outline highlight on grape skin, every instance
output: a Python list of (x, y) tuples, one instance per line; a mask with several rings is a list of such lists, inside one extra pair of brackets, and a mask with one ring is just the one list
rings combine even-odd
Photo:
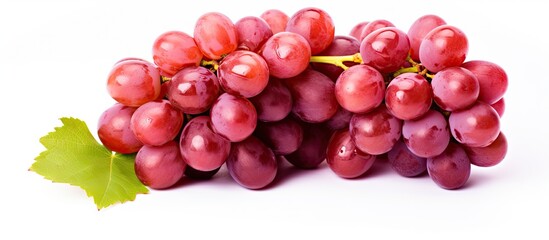
[(503, 68), (492, 61), (467, 59), (468, 50), (480, 47), (460, 29), (437, 15), (424, 15), (413, 21), (409, 29), (401, 29), (386, 19), (361, 19), (347, 35), (336, 35), (334, 20), (325, 10), (309, 6), (291, 15), (275, 8), (253, 16), (245, 16), (234, 22), (223, 13), (207, 12), (197, 20), (192, 35), (175, 30), (161, 33), (153, 44), (152, 62), (138, 58), (124, 58), (113, 66), (107, 81), (108, 92), (117, 103), (105, 111), (99, 120), (98, 135), (105, 146), (113, 151), (126, 154), (137, 152), (136, 173), (143, 183), (152, 188), (165, 190), (181, 178), (206, 179), (216, 178), (218, 171), (227, 171), (235, 182), (248, 189), (260, 189), (271, 185), (284, 169), (279, 167), (277, 161), (287, 161), (297, 169), (322, 168), (324, 160), (335, 176), (345, 178), (370, 177), (366, 173), (386, 157), (395, 174), (410, 178), (429, 175), (435, 184), (444, 189), (457, 189), (465, 186), (469, 177), (475, 170), (470, 166), (493, 167), (504, 161), (509, 142), (501, 131), (500, 121), (505, 110), (504, 96), (509, 80)]

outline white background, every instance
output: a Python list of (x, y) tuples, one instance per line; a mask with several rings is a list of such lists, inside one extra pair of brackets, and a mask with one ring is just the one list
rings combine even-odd
[[(460, 239), (469, 238), (548, 239), (547, 225), (549, 212), (549, 172), (547, 116), (549, 112), (548, 45), (547, 24), (549, 18), (547, 2), (513, 1), (427, 1), (359, 1), (361, 5), (348, 1), (189, 1), (152, 1), (142, 4), (131, 1), (103, 3), (88, 1), (2, 1), (0, 5), (0, 181), (0, 239), (177, 239), (232, 238), (279, 239), (283, 237), (312, 239), (318, 237), (341, 239), (351, 236), (370, 239), (403, 237), (414, 239)], [(99, 212), (81, 189), (64, 184), (54, 184), (27, 170), (43, 149), (38, 139), (61, 124), (57, 119), (64, 116), (77, 117), (86, 121), (94, 133), (99, 115), (113, 103), (106, 90), (106, 77), (113, 63), (124, 57), (139, 57), (151, 60), (152, 43), (159, 34), (169, 30), (179, 30), (192, 34), (195, 19), (207, 11), (220, 11), (235, 21), (247, 15), (259, 16), (263, 11), (272, 8), (280, 9), (290, 15), (307, 5), (325, 9), (334, 19), (337, 34), (346, 34), (357, 22), (378, 19), (388, 19), (405, 32), (419, 16), (430, 13), (437, 14), (466, 33), (470, 43), (468, 59), (482, 59), (496, 62), (506, 70), (510, 81), (506, 96), (507, 108), (501, 125), (510, 144), (507, 158), (494, 168), (473, 168), (471, 177), (465, 188), (455, 191), (441, 190), (426, 176), (410, 179), (397, 176), (386, 164), (379, 164), (364, 177), (357, 180), (344, 180), (337, 177), (324, 165), (314, 171), (290, 171), (284, 179), (271, 188), (260, 191), (250, 191), (238, 186), (224, 170), (211, 182), (183, 184), (175, 189), (136, 196), (136, 201), (112, 206)]]

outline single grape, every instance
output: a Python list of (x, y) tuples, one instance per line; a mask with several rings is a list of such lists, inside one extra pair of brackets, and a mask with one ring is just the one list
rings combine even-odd
[(387, 20), (379, 19), (380, 20), (375, 20), (370, 22), (363, 27), (359, 37), (358, 39), (361, 43), (365, 37), (366, 38), (370, 33), (371, 33), (379, 29), (389, 27), (395, 27), (395, 25)]
[(471, 163), (477, 166), (484, 167), (489, 167), (494, 166), (498, 164), (505, 158), (507, 151), (508, 145), (507, 140), (504, 134), (501, 131), (497, 138), (492, 143), (487, 146), (483, 147), (472, 147), (464, 146), (464, 150), (466, 151)]
[(410, 47), (408, 38), (404, 32), (393, 27), (386, 28), (383, 28), (376, 30), (365, 37), (360, 46), (360, 54), (362, 57), (364, 64), (374, 67), (383, 73), (388, 73), (396, 71), (403, 65), (407, 58)]
[(256, 52), (260, 50), (263, 45), (273, 34), (271, 29), (266, 21), (260, 18), (252, 16), (248, 16), (241, 19), (235, 23), (235, 27), (237, 32), (238, 38), (238, 49), (251, 51)]
[(181, 157), (177, 145), (174, 141), (170, 141), (160, 146), (149, 146), (145, 145), (140, 149), (135, 158), (135, 172), (139, 180), (148, 187), (155, 189), (163, 189), (171, 187), (180, 180), (186, 167), (185, 163)]
[(435, 73), (446, 68), (460, 66), (465, 60), (468, 50), (468, 41), (465, 34), (459, 29), (453, 26), (447, 25), (442, 25), (431, 30), (423, 39), (420, 45), (419, 52), (419, 57), (422, 64), (424, 66), (430, 71)]
[(437, 27), (442, 25), (446, 25), (446, 23), (443, 19), (438, 16), (434, 15), (424, 15), (416, 20), (411, 26), (408, 31), (407, 35), (410, 41), (410, 57), (415, 61), (420, 61), (419, 55), (419, 51), (421, 43), (425, 36), (432, 30)]
[(161, 71), (169, 75), (173, 75), (182, 69), (189, 66), (198, 66), (203, 56), (203, 55), (192, 37), (185, 33), (176, 31), (171, 31), (161, 34), (155, 41), (153, 47), (153, 59), (155, 64), (159, 67)]
[(196, 43), (206, 58), (214, 60), (221, 59), (223, 56), (232, 52), (238, 47), (238, 35), (235, 27), (231, 20), (226, 16), (220, 13), (214, 12), (203, 14), (196, 22), (194, 30), (194, 38)]
[(480, 92), (478, 98), (479, 100), (489, 104), (493, 104), (502, 98), (507, 89), (508, 85), (508, 79), (507, 75), (503, 69), (498, 65), (490, 62), (484, 61), (470, 61), (463, 64), (462, 67), (467, 69), (473, 73), (477, 77), (479, 84), (480, 88)]
[(379, 155), (390, 151), (399, 139), (401, 135), (402, 121), (390, 114), (385, 105), (381, 105), (369, 113), (355, 114), (351, 119), (349, 126), (351, 136), (357, 147), (360, 151), (374, 155)]
[(482, 102), (478, 102), (468, 109), (452, 112), (449, 118), (449, 124), (451, 132), (454, 138), (459, 142), (470, 147), (485, 147), (494, 141), (500, 133), (500, 122), (498, 113), (488, 104)]
[(501, 99), (491, 105), (496, 111), (501, 119), (505, 111), (505, 103), (504, 98), (501, 98)]
[(337, 80), (335, 86), (335, 96), (341, 107), (351, 112), (358, 113), (368, 112), (380, 105), (384, 99), (385, 89), (385, 83), (382, 74), (374, 68), (367, 65), (357, 65), (351, 67), (342, 73)]
[(442, 70), (437, 73), (431, 82), (433, 93), (433, 99), (438, 106), (444, 110), (449, 111), (453, 111), (467, 108), (477, 101), (480, 89), (478, 79), (468, 70), (461, 67), (451, 67)]
[(326, 151), (331, 134), (331, 131), (321, 124), (313, 124), (301, 122), (301, 126), (303, 130), (303, 139), (301, 145), (297, 150), (290, 154), (284, 157), (293, 165), (299, 168), (304, 169), (311, 169), (315, 168), (325, 160), (326, 156)]
[(182, 132), (179, 141), (179, 146), (182, 157), (187, 164), (197, 170), (204, 171), (211, 171), (221, 167), (230, 153), (230, 142), (226, 139), (215, 133), (211, 127), (209, 116), (198, 116), (188, 122)]
[(267, 40), (260, 52), (262, 57), (264, 58), (268, 65), (269, 69), (271, 75), (278, 78), (288, 78), (293, 77), (304, 71), (309, 66), (309, 62), (311, 55), (311, 50), (309, 44), (305, 38), (298, 34), (289, 32), (282, 32), (275, 34)]
[(197, 170), (188, 165), (187, 165), (184, 172), (184, 175), (189, 178), (197, 180), (206, 180), (211, 179), (218, 171), (219, 173), (220, 168), (215, 169), (210, 171), (203, 171)]
[(264, 19), (270, 27), (273, 33), (274, 34), (285, 31), (289, 17), (283, 12), (279, 10), (275, 9), (271, 9), (266, 11), (260, 15), (260, 18)]
[(369, 23), (368, 21), (364, 21), (357, 24), (352, 28), (349, 34), (349, 36), (353, 37), (354, 38), (360, 42), (360, 37), (363, 30), (365, 26)]
[(212, 127), (216, 133), (226, 138), (232, 142), (238, 142), (245, 139), (252, 134), (256, 127), (257, 121), (257, 113), (252, 103), (248, 99), (238, 96), (232, 95), (228, 93), (223, 93), (215, 102), (212, 107), (210, 114)]
[(131, 118), (136, 109), (133, 107), (128, 107), (118, 103), (105, 110), (99, 119), (98, 126), (98, 136), (105, 147), (112, 151), (124, 154), (136, 153), (143, 145), (135, 136), (130, 127)]
[(423, 158), (433, 157), (442, 153), (448, 145), (450, 141), (450, 134), (447, 122), (444, 116), (440, 112), (433, 110), (429, 110), (428, 112), (418, 119), (404, 121), (402, 132), (403, 140), (407, 147), (413, 154)]
[(329, 130), (338, 130), (346, 128), (348, 128), (351, 119), (353, 115), (353, 113), (348, 111), (341, 107), (338, 107), (336, 114), (326, 121), (325, 124)]
[(267, 64), (261, 56), (253, 52), (249, 51), (240, 50), (231, 53), (225, 57), (221, 63), (217, 72), (219, 79), (219, 83), (226, 92), (248, 98), (255, 96), (262, 92), (265, 87), (266, 87), (269, 80), (269, 69)]
[(289, 20), (286, 27), (286, 31), (296, 33), (301, 35), (309, 42), (311, 49), (311, 53), (315, 55), (321, 52), (331, 44), (334, 38), (335, 29), (333, 21), (329, 14), (318, 8), (309, 7), (300, 10), (293, 15)]
[(411, 120), (420, 117), (428, 111), (432, 102), (432, 90), (431, 86), (423, 76), (415, 73), (405, 73), (398, 76), (391, 81), (386, 89), (385, 102), (387, 108), (393, 116), (403, 120)]
[(426, 162), (426, 158), (419, 157), (412, 153), (408, 148), (403, 141), (398, 141), (392, 149), (387, 153), (387, 157), (389, 162), (394, 170), (400, 175), (406, 177), (413, 177), (418, 176), (425, 172), (427, 167)]
[(212, 105), (220, 93), (220, 88), (217, 76), (206, 68), (202, 67), (187, 67), (175, 74), (169, 82), (168, 97), (173, 105), (183, 112), (189, 114), (198, 114), (207, 111)]
[(340, 177), (345, 178), (355, 178), (360, 176), (370, 169), (376, 160), (376, 156), (364, 153), (357, 149), (350, 136), (348, 129), (344, 129), (334, 132), (327, 146), (326, 155), (327, 163), (331, 170)]
[[(318, 56), (341, 56), (352, 55), (360, 51), (360, 42), (352, 37), (342, 36), (335, 36), (335, 37), (331, 44), (325, 50), (318, 54)], [(316, 70), (326, 75), (335, 82), (339, 76), (343, 72), (343, 68), (336, 66), (332, 64), (322, 63), (317, 63), (315, 62), (310, 65)], [(350, 67), (359, 63), (351, 62), (344, 62), (345, 65)]]
[(291, 153), (297, 150), (300, 146), (302, 142), (303, 138), (303, 131), (299, 123), (291, 117), (288, 117), (280, 121), (274, 122), (259, 122), (255, 132), (255, 136), (262, 140), (264, 144), (271, 148), (275, 155), (286, 155)]
[(436, 184), (442, 188), (451, 190), (452, 189), (457, 189), (465, 185), (470, 175), (471, 165), (468, 157), (466, 153), (460, 145), (455, 143), (451, 142), (443, 153), (437, 156), (427, 159), (427, 169), (431, 178)]
[(293, 103), (292, 112), (302, 120), (306, 122), (317, 123), (325, 121), (332, 117), (336, 112), (338, 108), (338, 104), (334, 94), (334, 84), (328, 77), (317, 71), (308, 69), (294, 78), (284, 79), (284, 82), (292, 94)]
[(240, 142), (232, 143), (230, 155), (227, 160), (227, 168), (231, 176), (237, 183), (246, 188), (253, 189), (258, 189), (263, 188), (273, 181), (276, 175), (278, 166), (273, 152), (258, 139), (253, 136), (251, 136)]
[(108, 77), (107, 86), (110, 96), (118, 102), (127, 106), (133, 107), (137, 107), (156, 99), (160, 93), (161, 85), (159, 72), (154, 65), (143, 60), (127, 60), (117, 63), (110, 72)]
[(278, 79), (272, 77), (268, 82), (268, 83), (264, 90), (258, 95), (249, 99), (253, 104), (257, 111), (258, 119), (262, 121), (268, 122), (277, 121), (284, 119), (291, 111), (293, 103), (292, 97), (290, 92), (286, 86)]
[(177, 109), (167, 100), (148, 102), (137, 109), (134, 113), (131, 119), (131, 128), (137, 139), (146, 145), (159, 146), (164, 144), (174, 139), (180, 131), (184, 121), (183, 114)]

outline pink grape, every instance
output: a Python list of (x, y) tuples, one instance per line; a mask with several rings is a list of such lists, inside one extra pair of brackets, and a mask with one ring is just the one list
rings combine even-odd
[(206, 58), (214, 60), (221, 59), (223, 56), (232, 52), (238, 47), (238, 35), (235, 27), (231, 20), (226, 16), (220, 13), (211, 12), (203, 15), (197, 20), (194, 30), (194, 38), (196, 43)]
[(202, 67), (187, 67), (182, 70), (172, 77), (171, 81), (168, 82), (169, 84), (167, 95), (173, 105), (183, 112), (189, 114), (198, 114), (207, 111), (212, 105), (220, 93), (220, 88), (217, 76), (206, 68)]
[(280, 80), (275, 78), (271, 78), (268, 83), (264, 90), (258, 95), (249, 99), (253, 104), (256, 109), (259, 120), (266, 122), (278, 121), (283, 119), (291, 112), (293, 103), (292, 97), (290, 92), (286, 86)]
[(245, 139), (252, 134), (256, 127), (257, 121), (257, 113), (252, 103), (248, 99), (238, 96), (232, 95), (228, 93), (223, 93), (215, 102), (212, 107), (210, 114), (212, 127), (216, 133), (226, 138), (232, 142), (238, 142)]
[(198, 116), (187, 123), (181, 134), (179, 141), (179, 146), (182, 157), (186, 163), (194, 169), (201, 171), (211, 171), (221, 167), (230, 153), (230, 142), (226, 139), (215, 133), (212, 128), (209, 117), (205, 116)]
[(415, 61), (420, 61), (419, 55), (419, 51), (421, 43), (426, 35), (433, 29), (437, 27), (442, 25), (446, 25), (446, 23), (443, 19), (438, 16), (434, 15), (424, 15), (416, 20), (411, 26), (408, 31), (407, 35), (410, 41), (410, 57)]
[(315, 55), (326, 49), (332, 42), (334, 38), (335, 28), (332, 18), (323, 10), (311, 7), (309, 8), (305, 8), (300, 10), (291, 17), (288, 22), (286, 27), (286, 31), (299, 34), (305, 38), (310, 45), (312, 54)]
[(182, 158), (181, 158), (177, 144), (173, 141), (169, 141), (161, 146), (143, 146), (136, 155), (135, 160), (135, 172), (139, 180), (148, 187), (155, 189), (164, 189), (172, 186), (179, 181), (185, 171), (186, 165)]
[(136, 153), (143, 145), (136, 137), (130, 127), (131, 118), (136, 109), (133, 107), (128, 107), (118, 103), (105, 110), (99, 119), (98, 128), (98, 135), (101, 141), (109, 150), (124, 154)]
[(353, 113), (348, 111), (341, 107), (339, 107), (335, 115), (333, 116), (325, 122), (325, 125), (331, 130), (339, 130), (344, 128), (348, 128), (351, 119), (353, 115)]
[(176, 31), (171, 31), (161, 34), (155, 41), (153, 47), (153, 55), (154, 63), (159, 67), (161, 71), (170, 75), (173, 75), (184, 68), (190, 66), (198, 66), (203, 56), (194, 39), (194, 38), (185, 33)]
[(107, 88), (110, 96), (118, 102), (127, 106), (133, 107), (137, 107), (142, 105), (157, 98), (160, 93), (161, 86), (159, 72), (153, 64), (142, 60), (126, 60), (115, 65), (109, 74), (107, 84)]
[(249, 189), (258, 189), (263, 188), (273, 181), (276, 175), (278, 166), (273, 152), (258, 139), (253, 136), (251, 136), (240, 142), (232, 143), (230, 155), (227, 160), (227, 168), (232, 178), (240, 185)]
[(422, 41), (419, 50), (419, 57), (422, 64), (424, 66), (430, 71), (435, 73), (446, 68), (460, 66), (465, 60), (468, 50), (468, 40), (464, 33), (459, 29), (453, 26), (447, 25), (443, 25), (435, 28), (426, 35)]
[(408, 148), (403, 141), (398, 141), (392, 149), (387, 153), (387, 157), (392, 168), (400, 175), (406, 177), (414, 177), (419, 175), (426, 171), (427, 166), (426, 163), (426, 158), (419, 157), (411, 152)]
[(384, 105), (381, 105), (369, 113), (357, 114), (353, 116), (349, 125), (351, 137), (359, 150), (374, 155), (379, 155), (390, 151), (398, 140), (400, 139), (402, 126), (402, 121), (393, 116)]
[(452, 142), (448, 146), (444, 152), (437, 156), (427, 159), (427, 169), (431, 178), (436, 184), (442, 188), (451, 190), (452, 189), (457, 189), (465, 185), (470, 175), (471, 165), (468, 157), (466, 153), (460, 145)]
[(479, 100), (489, 104), (493, 104), (502, 98), (507, 89), (508, 85), (508, 79), (507, 75), (503, 69), (498, 65), (490, 62), (484, 61), (470, 61), (463, 64), (462, 67), (467, 69), (473, 73), (477, 78), (479, 82), (480, 90), (479, 96), (478, 98)]
[(266, 87), (269, 80), (269, 69), (267, 64), (261, 56), (253, 52), (249, 51), (240, 50), (231, 53), (225, 57), (219, 66), (218, 72), (219, 82), (222, 87), (226, 92), (248, 98), (255, 96), (262, 92), (265, 87)]
[(410, 47), (408, 38), (404, 32), (393, 27), (383, 28), (376, 30), (365, 37), (360, 46), (360, 54), (362, 57), (364, 63), (378, 69), (380, 72), (385, 73), (393, 72), (397, 70), (403, 65), (407, 58)]
[(381, 104), (384, 98), (385, 90), (385, 86), (384, 79), (381, 73), (375, 69), (367, 65), (356, 65), (343, 72), (336, 81), (335, 88), (335, 96), (341, 107), (351, 112), (358, 113), (368, 112)]
[(402, 131), (403, 141), (411, 152), (416, 156), (424, 158), (433, 157), (442, 153), (448, 145), (450, 141), (450, 134), (447, 122), (444, 116), (439, 111), (431, 110), (418, 119), (404, 121)]
[(238, 49), (251, 51), (256, 52), (260, 50), (263, 45), (273, 34), (271, 29), (265, 20), (257, 17), (252, 16), (248, 16), (241, 19), (235, 23), (235, 27), (237, 32), (238, 38)]
[(499, 135), (492, 143), (487, 146), (483, 147), (469, 147), (465, 146), (464, 148), (472, 164), (482, 167), (489, 167), (494, 166), (498, 164), (505, 158), (507, 151), (508, 145), (507, 140), (504, 134), (501, 131)]
[(134, 113), (131, 119), (131, 128), (137, 139), (146, 145), (159, 146), (164, 144), (172, 140), (177, 136), (181, 129), (184, 121), (183, 114), (177, 109), (167, 100), (148, 102), (137, 109)]
[(500, 132), (500, 126), (499, 115), (491, 106), (482, 102), (478, 102), (468, 109), (452, 112), (449, 118), (449, 124), (452, 135), (458, 142), (471, 147), (483, 147), (489, 145), (496, 139)]
[(480, 89), (478, 79), (467, 69), (460, 67), (451, 67), (442, 70), (437, 73), (431, 82), (433, 93), (433, 99), (438, 106), (444, 110), (449, 111), (453, 111), (467, 108), (477, 101)]
[(289, 17), (283, 12), (279, 10), (275, 9), (271, 9), (266, 11), (259, 16), (266, 21), (273, 33), (274, 34), (285, 31)]
[(329, 139), (331, 135), (331, 131), (321, 124), (314, 124), (301, 122), (301, 126), (303, 130), (303, 139), (301, 145), (297, 150), (290, 154), (285, 156), (288, 162), (297, 167), (303, 169), (312, 169), (317, 167), (325, 160), (326, 156), (326, 151), (328, 144)]
[(307, 40), (298, 34), (289, 32), (282, 32), (275, 34), (267, 40), (260, 52), (262, 57), (264, 58), (268, 65), (269, 69), (271, 75), (278, 78), (288, 78), (293, 77), (304, 71), (309, 66), (309, 62), (311, 55), (311, 49)]
[(277, 155), (286, 155), (291, 153), (295, 151), (300, 147), (303, 140), (303, 129), (297, 121), (290, 117), (288, 117), (280, 121), (274, 122), (259, 122), (256, 129), (255, 134), (258, 138), (262, 140), (264, 144), (271, 148), (273, 152)]
[(361, 42), (371, 33), (379, 29), (389, 27), (395, 27), (395, 25), (389, 21), (381, 19), (377, 20), (375, 20), (370, 22), (363, 27), (359, 37), (358, 40)]
[(332, 136), (327, 146), (326, 155), (327, 162), (330, 169), (340, 177), (345, 178), (355, 178), (360, 176), (370, 169), (376, 160), (376, 156), (364, 153), (357, 149), (350, 136), (348, 129), (343, 129), (335, 132)]
[(386, 89), (385, 98), (385, 104), (393, 116), (403, 120), (411, 120), (420, 117), (428, 111), (432, 102), (432, 91), (431, 86), (423, 76), (415, 73), (405, 73), (398, 76), (391, 81)]

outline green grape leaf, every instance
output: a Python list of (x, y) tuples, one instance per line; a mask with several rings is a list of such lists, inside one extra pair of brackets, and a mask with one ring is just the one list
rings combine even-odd
[(54, 182), (65, 183), (79, 187), (85, 190), (88, 196), (93, 198), (98, 210), (119, 202), (133, 201), (138, 193), (146, 194), (148, 190), (139, 180), (135, 174), (134, 167), (135, 155), (125, 155), (112, 152), (95, 140), (84, 121), (74, 118), (61, 118), (62, 125), (40, 139), (41, 144), (46, 148), (35, 160), (29, 170), (33, 171)]

